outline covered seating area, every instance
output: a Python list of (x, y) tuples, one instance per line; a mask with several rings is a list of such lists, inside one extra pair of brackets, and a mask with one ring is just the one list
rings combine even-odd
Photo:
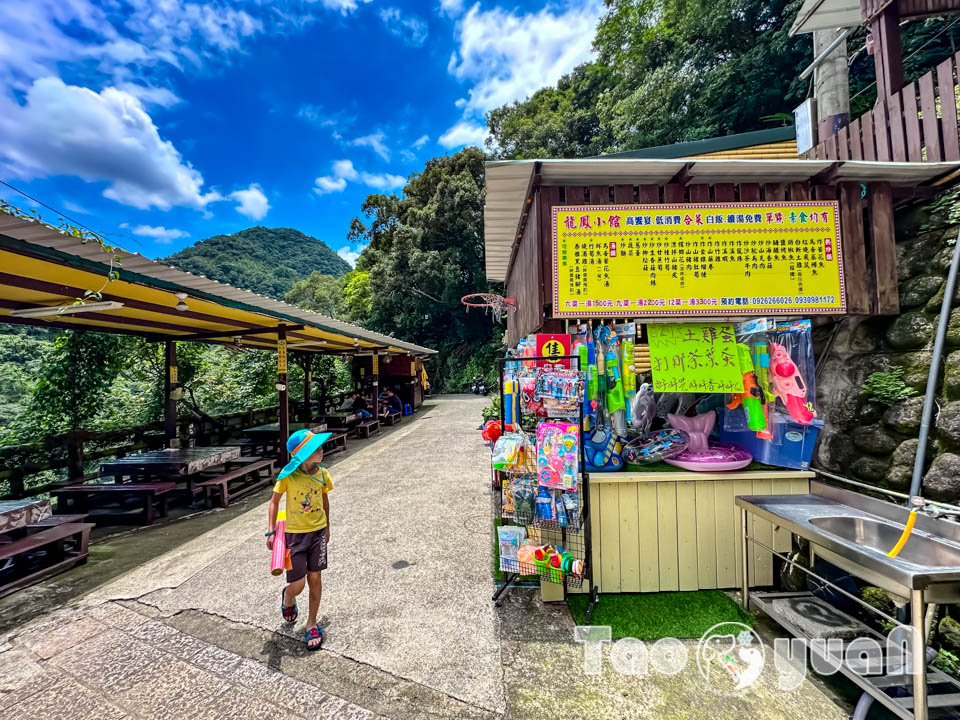
[[(0, 323), (133, 335), (164, 345), (164, 411), (162, 433), (155, 433), (142, 452), (127, 455), (122, 448), (113, 456), (98, 447), (87, 456), (82, 439), (69, 447), (66, 477), (52, 485), (27, 487), (23, 475), (7, 474), (8, 490), (0, 495), (0, 595), (85, 560), (90, 530), (96, 523), (151, 524), (176, 503), (190, 507), (227, 507), (230, 502), (265, 488), (287, 459), (284, 440), (297, 428), (334, 433), (325, 448), (329, 452), (346, 450), (348, 432), (369, 439), (371, 426), (358, 433), (353, 418), (338, 416), (325, 400), (313, 400), (313, 358), (329, 354), (371, 368), (364, 376), (377, 404), (379, 358), (399, 356), (423, 358), (434, 351), (165, 265), (136, 254), (106, 251), (99, 244), (68, 235), (42, 223), (0, 213)], [(247, 418), (220, 430), (208, 445), (200, 436), (185, 438), (178, 430), (177, 402), (185, 393), (178, 380), (177, 341), (229, 345), (240, 350), (267, 350), (276, 353), (278, 405), (275, 411), (247, 411)], [(291, 418), (288, 362), (293, 359), (305, 369), (299, 417)]]

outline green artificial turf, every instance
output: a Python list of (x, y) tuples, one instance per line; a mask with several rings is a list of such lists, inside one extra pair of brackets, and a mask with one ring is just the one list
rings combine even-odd
[[(752, 626), (754, 618), (720, 590), (704, 590), (692, 592), (669, 592), (634, 594), (601, 594), (589, 624), (596, 626), (611, 626), (613, 639), (628, 637), (643, 640), (655, 640), (666, 637), (681, 638), (699, 638), (714, 625), (723, 622), (738, 622)], [(585, 624), (585, 615), (589, 600), (589, 594), (569, 595), (568, 604), (575, 623), (579, 625)]]
[[(662, 461), (645, 464), (634, 464), (626, 463), (624, 469), (626, 472), (673, 472), (686, 473), (691, 471), (672, 465)], [(757, 471), (762, 470), (772, 470), (781, 471), (785, 468), (770, 466), (754, 461), (750, 465), (737, 472)]]

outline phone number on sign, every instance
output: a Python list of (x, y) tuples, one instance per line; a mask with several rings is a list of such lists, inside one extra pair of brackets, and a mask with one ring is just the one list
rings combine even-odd
[(815, 295), (813, 296), (772, 296), (752, 297), (750, 300), (752, 305), (797, 305), (820, 304), (831, 304), (835, 303), (835, 296), (831, 295)]

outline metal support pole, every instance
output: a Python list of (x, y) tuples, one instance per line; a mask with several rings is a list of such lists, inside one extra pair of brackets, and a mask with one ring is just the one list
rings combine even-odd
[(745, 610), (749, 611), (748, 553), (748, 514), (745, 508), (740, 508), (741, 528), (742, 575), (742, 605)]
[(960, 269), (960, 233), (958, 233), (945, 286), (945, 294), (942, 303), (935, 337), (930, 369), (929, 370), (919, 433), (917, 453), (915, 458), (910, 488), (911, 506), (922, 505), (918, 500), (922, 493), (922, 477), (931, 422), (936, 399), (936, 390), (939, 374), (939, 369), (945, 343), (946, 334), (949, 323), (957, 276)]
[(914, 716), (915, 720), (928, 720), (929, 713), (927, 697), (926, 654), (925, 608), (922, 590), (912, 590), (911, 595), (911, 624), (913, 631), (911, 635), (911, 648), (913, 668), (913, 678)]
[(289, 409), (287, 387), (287, 354), (286, 327), (282, 325), (278, 327), (277, 369), (278, 373), (277, 385), (279, 404), (278, 414), (279, 428), (279, 441), (278, 446), (279, 464), (280, 468), (287, 463), (288, 457), (286, 446), (286, 442), (289, 435)]
[(176, 349), (176, 342), (168, 339), (165, 343), (164, 399), (164, 442), (166, 447), (171, 448), (179, 447), (179, 440), (177, 436), (177, 400), (172, 397), (175, 390), (179, 388)]
[(300, 418), (301, 422), (308, 423), (312, 421), (312, 403), (311, 399), (312, 391), (312, 369), (313, 355), (304, 352), (303, 357), (304, 378), (303, 399), (303, 409)]
[(379, 419), (380, 415), (379, 408), (379, 355), (375, 352), (372, 358), (372, 385), (373, 389), (372, 393), (373, 397), (373, 415), (374, 419)]

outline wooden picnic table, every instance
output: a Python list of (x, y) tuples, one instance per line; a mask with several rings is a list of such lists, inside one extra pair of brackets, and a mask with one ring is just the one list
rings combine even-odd
[(0, 534), (8, 533), (38, 522), (47, 518), (52, 514), (50, 499), (30, 498), (25, 499), (0, 501)]
[(100, 474), (104, 477), (141, 476), (147, 479), (154, 477), (165, 479), (177, 476), (186, 478), (211, 467), (217, 466), (240, 457), (240, 447), (215, 447), (171, 448), (130, 455), (100, 465)]
[(321, 418), (330, 428), (348, 428), (357, 423), (359, 423), (362, 418), (358, 412), (348, 411), (342, 411), (338, 412), (328, 413)]
[[(280, 434), (279, 422), (274, 422), (246, 429), (242, 434), (255, 439), (268, 439), (279, 440), (279, 432)], [(309, 423), (293, 422), (289, 424), (289, 431), (291, 434), (299, 430), (308, 429), (315, 433), (325, 432), (327, 429), (327, 424), (322, 422), (313, 422)]]

